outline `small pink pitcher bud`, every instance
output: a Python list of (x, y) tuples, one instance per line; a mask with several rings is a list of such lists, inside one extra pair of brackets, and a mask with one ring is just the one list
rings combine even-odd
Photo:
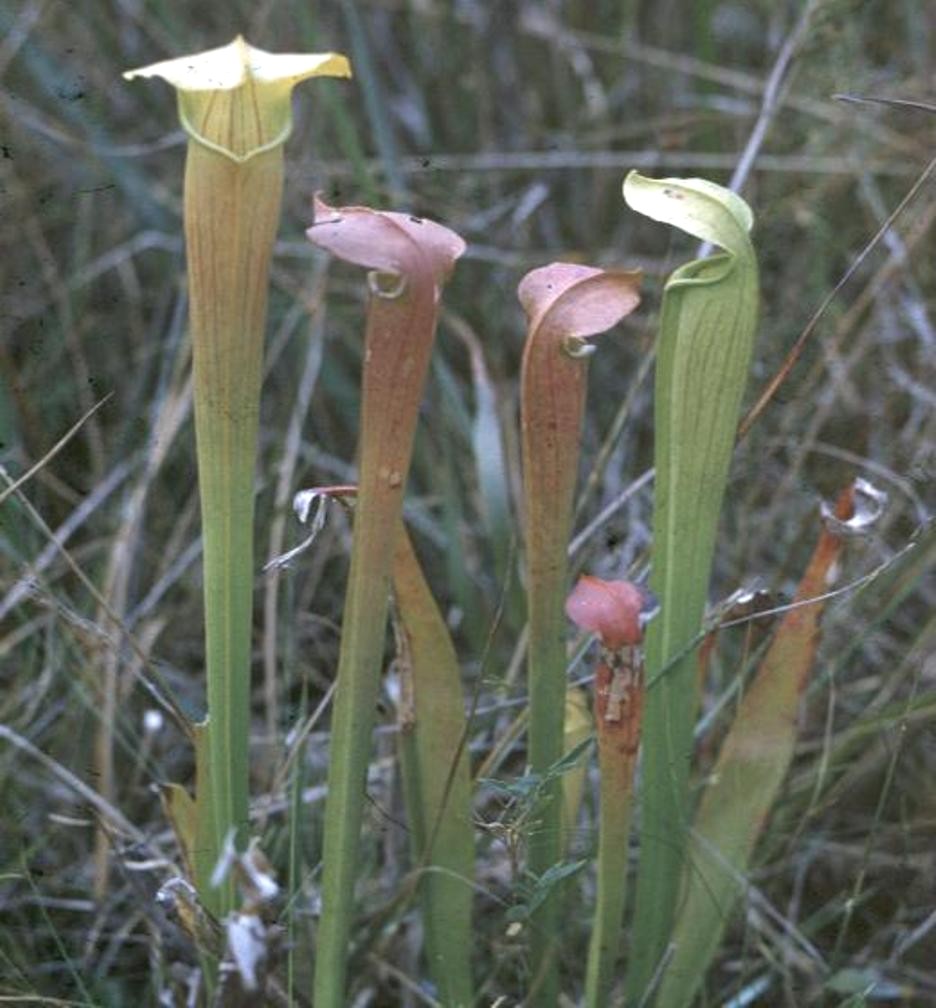
[(617, 738), (622, 753), (635, 753), (638, 744), (643, 693), (643, 662), (641, 646), (645, 624), (658, 612), (657, 600), (647, 589), (626, 581), (609, 581), (583, 574), (566, 601), (566, 613), (579, 628), (597, 633), (601, 646), (601, 653), (596, 670), (595, 685), (596, 713), (601, 741), (610, 723), (619, 723), (624, 732)]
[(641, 643), (645, 626), (657, 612), (659, 607), (655, 597), (645, 588), (626, 581), (608, 581), (589, 575), (582, 575), (566, 602), (566, 615), (581, 629), (596, 633), (604, 647), (610, 650), (618, 650), (627, 645), (637, 645)]

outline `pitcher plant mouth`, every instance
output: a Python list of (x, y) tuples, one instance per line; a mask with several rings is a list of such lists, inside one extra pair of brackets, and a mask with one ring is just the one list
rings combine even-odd
[(291, 93), (296, 84), (315, 76), (351, 77), (351, 67), (346, 57), (336, 53), (271, 53), (252, 46), (240, 34), (228, 45), (194, 54), (162, 61), (123, 73), (125, 79), (160, 77), (176, 88), (180, 121), (189, 138), (237, 163), (245, 162), (284, 143), (292, 131)]

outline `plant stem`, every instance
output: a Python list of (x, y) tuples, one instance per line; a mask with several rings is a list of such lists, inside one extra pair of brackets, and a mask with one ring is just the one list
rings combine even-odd
[(597, 898), (586, 971), (586, 1005), (590, 1008), (604, 1008), (609, 1002), (616, 964), (620, 954), (622, 922), (625, 902), (634, 773), (640, 737), (644, 689), (643, 661), (638, 655), (632, 662), (626, 680), (615, 685), (622, 688), (620, 698), (612, 700), (610, 705), (619, 704), (617, 711), (609, 712), (609, 700), (616, 675), (621, 678), (625, 673), (612, 671), (604, 660), (596, 668), (595, 700), (600, 778), (599, 792), (600, 808), (596, 887)]

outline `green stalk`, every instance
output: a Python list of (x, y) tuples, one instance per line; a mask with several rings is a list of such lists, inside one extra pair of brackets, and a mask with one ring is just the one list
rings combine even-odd
[[(528, 756), (531, 773), (543, 777), (542, 797), (528, 844), (528, 870), (538, 880), (562, 860), (562, 781), (558, 775), (548, 779), (547, 771), (562, 757), (566, 679), (566, 654), (563, 638), (567, 567), (566, 552), (570, 534), (586, 383), (586, 359), (592, 348), (582, 340), (610, 328), (638, 305), (639, 273), (611, 272), (579, 265), (556, 263), (528, 273), (517, 291), (528, 318), (528, 334), (523, 357), (521, 383), (522, 452), (525, 494), (524, 530), (527, 555), (529, 640), (528, 673), (530, 710)], [(560, 887), (556, 885), (531, 915), (531, 979), (528, 1003), (549, 1008), (557, 1003)]]
[(394, 595), (399, 619), (397, 665), (401, 683), (399, 747), (413, 853), (422, 900), (427, 961), (439, 997), (447, 1008), (470, 1008), (475, 1003), (470, 961), (473, 944), (471, 925), (474, 865), (474, 847), (471, 811), (471, 782), (467, 754), (467, 727), (458, 662), (449, 631), (424, 576), (409, 537), (402, 525), (397, 534), (393, 574)]
[(600, 814), (596, 883), (597, 899), (586, 969), (586, 1008), (603, 1008), (610, 1003), (621, 946), (622, 921), (625, 901), (633, 780), (640, 740), (644, 695), (644, 672), (641, 645), (645, 623), (657, 610), (656, 599), (639, 586), (623, 581), (607, 581), (586, 575), (581, 578), (566, 602), (566, 613), (580, 628), (598, 633), (601, 649), (595, 677), (594, 694), (600, 777)]
[(403, 494), (411, 458), (413, 434), (436, 327), (440, 287), (464, 248), (463, 240), (445, 227), (404, 214), (377, 212), (359, 207), (333, 209), (317, 200), (315, 224), (306, 232), (312, 243), (371, 271), (362, 384), (359, 482), (355, 512), (353, 546), (343, 620), (336, 693), (332, 717), (327, 800), (325, 812), (321, 918), (316, 953), (314, 1000), (317, 1008), (343, 1008), (358, 849), (372, 731), (385, 637), (395, 532), (401, 518)]
[(634, 774), (641, 729), (644, 686), (642, 661), (625, 699), (626, 716), (613, 723), (605, 720), (608, 694), (612, 677), (612, 671), (602, 661), (596, 669), (595, 697), (599, 767), (599, 822), (596, 873), (596, 904), (586, 967), (586, 1005), (590, 1008), (605, 1008), (608, 1004), (617, 964), (621, 954), (621, 936), (625, 903)]
[(646, 660), (651, 684), (647, 699), (642, 786), (641, 856), (636, 895), (633, 956), (628, 977), (628, 1000), (638, 1003), (646, 993), (667, 949), (686, 852), (689, 772), (693, 751), (693, 728), (698, 705), (697, 658), (690, 644), (700, 632), (705, 608), (719, 516), (755, 334), (758, 296), (757, 265), (749, 236), (753, 215), (739, 196), (703, 179), (645, 179), (633, 171), (624, 182), (624, 197), (631, 208), (720, 247), (724, 252), (683, 265), (667, 281), (663, 298), (655, 392), (656, 470), (652, 587), (661, 604), (661, 617), (649, 629)]
[(203, 560), (208, 718), (203, 725), (205, 744), (198, 754), (196, 885), (204, 905), (217, 915), (226, 914), (234, 905), (233, 879), (212, 887), (210, 876), (231, 830), (239, 847), (247, 840), (248, 812), (249, 698), (253, 573), (253, 493), (269, 265), (279, 217), (283, 180), (283, 145), (291, 129), (290, 95), (295, 84), (315, 74), (349, 75), (345, 57), (326, 55), (274, 55), (249, 47), (240, 36), (228, 46), (132, 71), (125, 76), (161, 76), (177, 88), (180, 118), (188, 134), (184, 202), (198, 471), (204, 541)]

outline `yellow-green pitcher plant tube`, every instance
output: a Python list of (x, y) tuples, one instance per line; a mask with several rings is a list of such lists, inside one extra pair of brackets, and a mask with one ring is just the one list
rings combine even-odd
[(207, 691), (207, 717), (203, 727), (207, 767), (199, 767), (196, 883), (205, 906), (219, 914), (229, 911), (234, 900), (231, 882), (214, 890), (209, 876), (231, 829), (242, 844), (247, 831), (250, 645), (252, 616), (254, 477), (269, 264), (279, 218), (283, 180), (283, 145), (291, 129), (291, 91), (298, 82), (317, 75), (350, 76), (348, 60), (338, 54), (272, 54), (252, 47), (239, 37), (226, 46), (129, 71), (124, 77), (160, 77), (176, 88), (180, 119), (188, 137), (184, 190), (184, 211), (199, 487), (202, 511)]
[(317, 199), (314, 225), (307, 230), (309, 241), (344, 260), (367, 269), (369, 290), (362, 383), (358, 482), (351, 562), (343, 616), (337, 683), (332, 718), (323, 846), (322, 913), (317, 940), (314, 988), (315, 1008), (343, 1008), (359, 839), (365, 795), (366, 776), (385, 637), (396, 531), (400, 520), (418, 411), (435, 335), (442, 286), (465, 247), (459, 235), (437, 223), (403, 213), (381, 212), (362, 207), (332, 208)]
[(632, 171), (624, 182), (624, 198), (631, 208), (721, 249), (713, 255), (684, 264), (669, 277), (664, 288), (655, 382), (655, 489), (651, 585), (662, 611), (648, 630), (646, 652), (648, 683), (645, 712), (641, 794), (641, 846), (635, 905), (634, 942), (628, 973), (628, 998), (636, 1003), (644, 997), (665, 955), (674, 916), (686, 850), (689, 771), (693, 753), (693, 727), (698, 705), (697, 654), (691, 643), (698, 637), (704, 616), (720, 511), (751, 357), (758, 313), (758, 271), (749, 233), (754, 219), (746, 203), (731, 191), (702, 179), (647, 179)]
[[(639, 271), (608, 271), (578, 264), (554, 263), (526, 274), (517, 290), (529, 323), (522, 364), (521, 383), (522, 457), (525, 501), (524, 526), (527, 572), (529, 635), (528, 667), (529, 705), (528, 759), (531, 772), (544, 778), (542, 798), (528, 842), (528, 870), (538, 880), (563, 859), (563, 802), (561, 777), (548, 778), (548, 771), (563, 756), (566, 666), (564, 602), (567, 588), (567, 560), (587, 377), (587, 358), (594, 347), (585, 339), (608, 330), (638, 305)], [(530, 1005), (549, 1008), (557, 1003), (560, 893), (555, 886), (531, 916)]]

